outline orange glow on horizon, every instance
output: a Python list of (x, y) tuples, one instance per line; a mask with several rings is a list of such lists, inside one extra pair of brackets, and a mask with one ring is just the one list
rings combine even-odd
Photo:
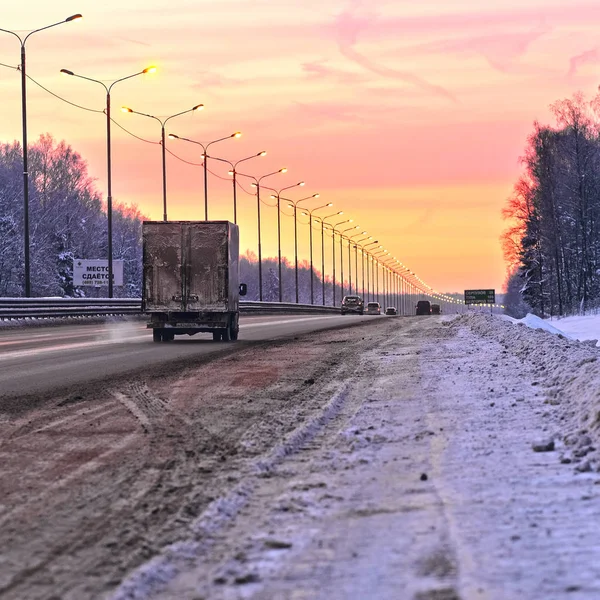
[[(47, 132), (71, 145), (85, 160), (100, 192), (106, 196), (106, 143), (105, 94), (99, 85), (84, 85), (74, 77), (59, 77), (62, 65), (105, 83), (130, 73), (161, 71), (157, 77), (134, 77), (118, 83), (111, 91), (113, 106), (159, 117), (186, 112), (168, 123), (184, 139), (214, 141), (231, 132), (237, 143), (222, 141), (208, 149), (209, 218), (233, 218), (230, 166), (245, 157), (263, 156), (236, 166), (238, 218), (243, 251), (257, 251), (256, 190), (249, 175), (260, 179), (261, 199), (269, 202), (270, 188), (280, 190), (305, 177), (307, 188), (286, 190), (285, 199), (294, 202), (316, 190), (374, 237), (394, 258), (441, 292), (504, 286), (505, 270), (498, 238), (505, 227), (500, 212), (521, 170), (520, 158), (534, 120), (553, 124), (548, 105), (581, 89), (589, 97), (597, 91), (598, 52), (594, 26), (599, 9), (588, 2), (574, 8), (555, 0), (464, 0), (459, 3), (427, 0), (418, 3), (344, 2), (328, 5), (312, 0), (285, 8), (241, 5), (234, 13), (224, 4), (215, 4), (209, 14), (193, 2), (174, 11), (166, 0), (132, 6), (110, 1), (85, 4), (78, 27), (58, 26), (35, 34), (27, 44), (27, 74), (57, 95), (50, 95), (32, 81), (28, 83), (28, 136), (31, 143)], [(142, 213), (154, 219), (162, 216), (162, 181), (160, 133), (152, 119), (133, 119), (114, 110), (112, 134), (113, 194), (115, 201), (137, 205)], [(168, 212), (171, 219), (201, 219), (203, 210), (202, 147), (174, 142), (169, 128), (167, 164)], [(74, 9), (66, 0), (51, 3), (34, 1), (3, 6), (3, 29), (26, 32), (58, 21)], [(4, 67), (0, 85), (3, 101), (0, 141), (21, 140), (21, 96), (19, 72)], [(273, 207), (261, 204), (264, 256), (276, 256), (276, 220)], [(18, 64), (19, 48), (12, 36), (0, 33), (0, 63)], [(320, 205), (308, 198), (298, 208), (301, 258), (307, 255), (308, 224), (302, 214)], [(291, 211), (284, 202), (285, 256), (293, 256)], [(59, 98), (91, 110), (83, 111)]]

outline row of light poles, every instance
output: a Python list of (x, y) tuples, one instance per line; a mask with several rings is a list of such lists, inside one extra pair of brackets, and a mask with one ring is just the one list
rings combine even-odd
[[(283, 168), (259, 177), (239, 172), (236, 167), (241, 163), (267, 154), (265, 150), (234, 162), (207, 154), (209, 147), (216, 143), (242, 136), (239, 131), (206, 143), (169, 133), (168, 138), (181, 140), (201, 146), (203, 151), (204, 187), (204, 218), (208, 221), (208, 159), (212, 158), (228, 164), (231, 168), (229, 172), (233, 180), (233, 194), (234, 222), (237, 223), (237, 175), (252, 179), (252, 186), (256, 188), (258, 231), (259, 295), (262, 301), (262, 265), (260, 199), (261, 182), (266, 178), (288, 170)], [(26, 298), (31, 296), (28, 156), (27, 128), (26, 59), (25, 44), (31, 35), (60, 25), (81, 19), (82, 14), (74, 14), (66, 19), (32, 31), (23, 38), (16, 32), (0, 28), (0, 32), (10, 33), (19, 40), (21, 47), (21, 90), (22, 94), (23, 162), (24, 241), (24, 272)], [(356, 233), (349, 237), (345, 233), (361, 228), (356, 226), (340, 231), (336, 228), (353, 220), (348, 219), (331, 226), (326, 220), (343, 214), (343, 210), (324, 217), (314, 217), (320, 224), (321, 238), (322, 302), (325, 306), (325, 248), (324, 241), (325, 227), (331, 228), (333, 261), (333, 302), (335, 306), (335, 233), (340, 235), (340, 276), (342, 297), (344, 293), (343, 256), (343, 239), (348, 240), (348, 291), (352, 294), (351, 249), (353, 243), (355, 250), (355, 291), (358, 291), (358, 247), (361, 247), (362, 267), (362, 288), (364, 292), (364, 254), (367, 248), (378, 241), (362, 246), (372, 236), (353, 242), (354, 238), (367, 232)], [(116, 84), (147, 73), (154, 73), (157, 68), (150, 66), (138, 72), (117, 79), (108, 84), (100, 80), (62, 68), (60, 73), (102, 85), (106, 94), (106, 105), (104, 111), (106, 119), (108, 255), (108, 296), (113, 298), (112, 171), (111, 148), (111, 90)], [(301, 202), (318, 198), (319, 193), (294, 201), (281, 197), (284, 191), (304, 185), (302, 181), (280, 189), (266, 188), (275, 193), (271, 197), (277, 200), (278, 280), (278, 298), (282, 302), (281, 212), (281, 199), (286, 200), (293, 209), (294, 225), (295, 282), (295, 299), (299, 302), (297, 208)], [(163, 210), (163, 220), (168, 221), (167, 203), (166, 160), (166, 124), (175, 117), (204, 109), (204, 104), (198, 104), (188, 109), (163, 118), (123, 106), (122, 110), (127, 113), (135, 114), (156, 120), (160, 124), (161, 130)], [(310, 302), (314, 304), (313, 226), (313, 214), (333, 205), (328, 203), (301, 213), (309, 218), (310, 244)], [(379, 266), (379, 259), (386, 255), (387, 251), (371, 253), (372, 258)], [(367, 287), (369, 282), (367, 258)], [(389, 265), (383, 268), (391, 269)]]

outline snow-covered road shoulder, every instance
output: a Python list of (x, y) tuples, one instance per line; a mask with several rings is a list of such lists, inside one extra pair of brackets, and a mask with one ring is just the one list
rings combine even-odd
[[(539, 393), (548, 409), (547, 416), (556, 418), (557, 427), (556, 435), (565, 445), (565, 451), (561, 455), (562, 462), (573, 462), (578, 471), (598, 471), (600, 467), (600, 378), (599, 351), (595, 346), (595, 341), (579, 341), (569, 338), (564, 332), (553, 327), (547, 322), (532, 316), (531, 322), (525, 323), (496, 316), (476, 314), (462, 316), (451, 322), (450, 327), (467, 326), (481, 336), (494, 338), (504, 346), (506, 350), (531, 367), (537, 376), (534, 385), (539, 386)], [(544, 327), (534, 327), (542, 322)]]

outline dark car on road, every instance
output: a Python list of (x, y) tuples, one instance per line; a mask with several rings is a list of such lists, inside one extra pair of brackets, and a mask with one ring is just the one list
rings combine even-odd
[(341, 314), (344, 315), (347, 313), (356, 313), (361, 315), (364, 314), (364, 304), (363, 300), (360, 296), (356, 295), (348, 295), (343, 298), (341, 308)]
[(397, 315), (397, 309), (394, 307), (390, 306), (386, 308), (385, 313), (387, 315), (393, 316)]
[(441, 313), (441, 306), (438, 304), (432, 304), (431, 307), (431, 314), (434, 315), (440, 315)]
[(431, 305), (430, 301), (425, 300), (421, 300), (417, 302), (416, 309), (416, 315), (430, 315), (431, 313)]
[(369, 302), (367, 305), (366, 310), (366, 314), (369, 315), (380, 315), (381, 313), (381, 307), (379, 303), (377, 302)]

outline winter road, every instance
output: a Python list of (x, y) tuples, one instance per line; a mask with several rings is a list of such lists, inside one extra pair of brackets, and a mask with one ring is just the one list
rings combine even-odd
[(8, 600), (167, 599), (194, 600), (597, 600), (600, 596), (599, 366), (599, 349), (481, 314), (445, 321), (437, 317), (364, 319), (355, 326), (233, 345), (208, 357), (196, 354), (162, 371), (155, 362), (131, 375), (72, 392), (5, 404), (0, 412), (0, 595)]
[[(150, 365), (163, 366), (169, 363), (228, 351), (227, 344), (213, 342), (208, 333), (192, 336), (177, 336), (174, 342), (167, 344), (153, 344), (151, 333), (142, 322), (117, 322), (113, 324), (76, 325), (38, 328), (33, 327), (0, 329), (0, 397), (41, 393), (60, 387), (75, 385), (88, 386)], [(257, 341), (302, 334), (330, 327), (337, 327), (379, 317), (343, 316), (301, 316), (279, 315), (275, 316), (243, 316), (240, 320), (240, 341)]]

